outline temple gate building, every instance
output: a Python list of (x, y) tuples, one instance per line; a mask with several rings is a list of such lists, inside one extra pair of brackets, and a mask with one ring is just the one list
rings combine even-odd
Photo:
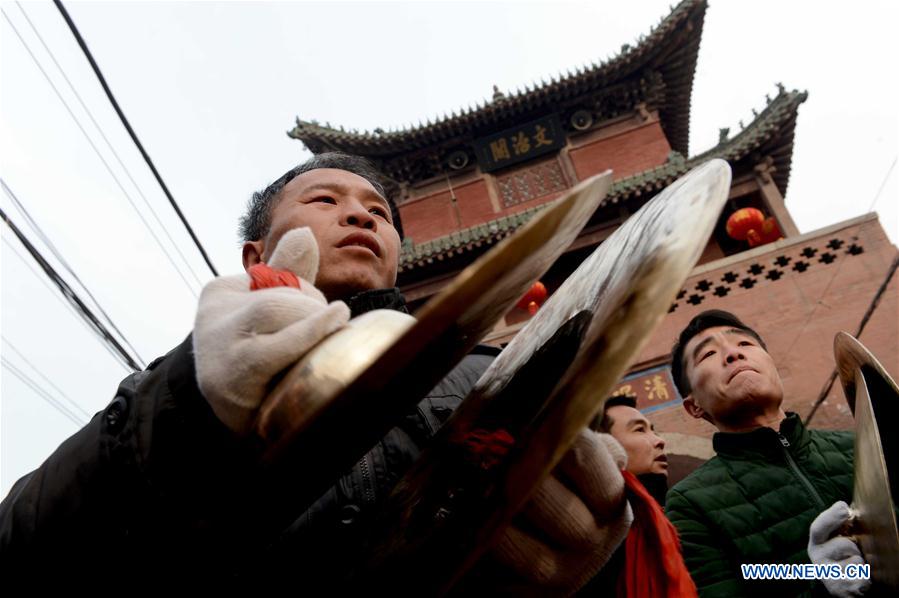
[[(800, 235), (785, 203), (791, 167), (795, 124), (806, 93), (784, 88), (735, 136), (722, 128), (717, 146), (691, 156), (688, 148), (691, 92), (707, 3), (702, 0), (684, 0), (635, 46), (624, 45), (617, 57), (519, 93), (505, 94), (495, 89), (492, 101), (425, 125), (397, 131), (351, 132), (299, 119), (290, 134), (314, 153), (336, 150), (368, 157), (391, 182), (405, 231), (398, 283), (414, 311), (447, 284), (462, 269), (582, 179), (612, 168), (615, 184), (575, 242), (541, 279), (551, 294), (600, 243), (654, 195), (696, 165), (711, 158), (723, 158), (732, 166), (733, 178), (728, 203), (699, 262), (672, 305), (669, 313), (615, 392), (636, 393), (639, 405), (666, 439), (672, 455), (672, 481), (711, 455), (712, 424), (687, 416), (670, 376), (670, 349), (679, 331), (701, 310), (716, 308), (733, 311), (764, 337), (785, 384), (785, 409), (806, 417), (812, 412), (833, 369), (832, 340), (838, 330), (856, 334), (864, 318), (866, 324), (860, 339), (895, 377), (899, 372), (897, 277), (885, 283), (898, 254), (873, 213)], [(725, 224), (732, 212), (749, 207), (758, 209), (778, 226), (782, 238), (753, 246), (728, 235)], [(838, 381), (821, 399), (811, 425), (824, 428), (851, 428), (851, 415)], [(503, 346), (523, 327), (531, 314), (516, 307), (499, 322), (485, 342)]]

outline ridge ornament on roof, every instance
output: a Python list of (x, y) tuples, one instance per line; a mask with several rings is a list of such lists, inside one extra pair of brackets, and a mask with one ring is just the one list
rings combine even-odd
[[(741, 160), (750, 159), (756, 154), (770, 155), (773, 160), (773, 179), (781, 194), (786, 195), (791, 167), (793, 140), (798, 108), (808, 97), (807, 92), (783, 90), (738, 134), (723, 141), (714, 147), (689, 159), (674, 150), (664, 164), (620, 180), (615, 181), (600, 207), (626, 202), (641, 196), (652, 196), (696, 165), (714, 158), (722, 158), (733, 166)], [(405, 245), (401, 253), (399, 270), (401, 277), (435, 262), (490, 246), (510, 234), (549, 204), (542, 204), (521, 212), (506, 216), (423, 243)]]
[(568, 123), (571, 115), (579, 110), (589, 110), (596, 122), (632, 109), (634, 104), (642, 102), (659, 111), (661, 123), (672, 149), (688, 155), (690, 98), (707, 2), (703, 0), (683, 0), (676, 8), (635, 45), (605, 62), (595, 62), (566, 75), (550, 77), (550, 82), (506, 94), (495, 89), (493, 99), (473, 108), (465, 108), (431, 122), (384, 132), (350, 132), (298, 118), (289, 136), (299, 140), (313, 153), (336, 150), (368, 157), (388, 176), (396, 181), (414, 182), (441, 175), (439, 165), (451, 152), (474, 141), (518, 124), (557, 113), (561, 114), (563, 123)]

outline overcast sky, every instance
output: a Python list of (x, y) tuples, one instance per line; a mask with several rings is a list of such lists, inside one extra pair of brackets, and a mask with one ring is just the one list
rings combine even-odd
[[(402, 127), (491, 98), (494, 83), (507, 92), (582, 65), (612, 57), (670, 12), (669, 0), (585, 2), (397, 3), (66, 2), (67, 6), (135, 130), (221, 273), (241, 271), (236, 223), (248, 196), (308, 156), (299, 143), (285, 136), (296, 116), (361, 129)], [(199, 288), (212, 277), (114, 113), (54, 4), (4, 2), (0, 36), (0, 174), (146, 362), (176, 346), (190, 331)], [(791, 179), (786, 201), (802, 233), (875, 210), (894, 243), (899, 239), (898, 188), (896, 169), (899, 97), (895, 72), (897, 7), (895, 2), (712, 1), (707, 12), (692, 97), (690, 154), (694, 155), (715, 145), (720, 126), (736, 131), (777, 92), (775, 83), (810, 92), (808, 101), (800, 107)], [(112, 400), (118, 382), (127, 372), (61, 300), (5, 225), (0, 260), (2, 356), (6, 364), (0, 374), (0, 496), (22, 475), (39, 464), (79, 426), (12, 374), (14, 368), (85, 420)], [(87, 116), (23, 14), (23, 8), (135, 181), (136, 189)], [(123, 187), (119, 187), (19, 40), (11, 20)], [(50, 256), (7, 197), (1, 195), (0, 206)], [(153, 238), (155, 234), (181, 270), (176, 270)]]

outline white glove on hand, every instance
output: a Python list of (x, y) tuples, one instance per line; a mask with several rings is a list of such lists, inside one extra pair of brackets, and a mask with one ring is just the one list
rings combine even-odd
[[(850, 517), (850, 509), (844, 501), (839, 501), (818, 515), (809, 527), (809, 541), (807, 549), (810, 560), (813, 564), (831, 565), (838, 564), (843, 570), (847, 564), (865, 564), (859, 548), (853, 540), (845, 536), (832, 536)], [(845, 598), (863, 595), (870, 588), (870, 580), (862, 579), (826, 579), (821, 581), (831, 595)]]
[[(493, 550), (495, 558), (513, 570), (525, 585), (515, 591), (540, 595), (571, 595), (587, 583), (604, 565), (627, 535), (632, 517), (624, 495), (624, 482), (620, 471), (626, 464), (626, 452), (611, 435), (584, 430), (553, 473), (541, 483), (522, 513), (525, 520), (552, 541), (552, 546), (514, 524), (508, 527)], [(565, 479), (573, 489), (560, 480)]]
[(328, 303), (320, 291), (313, 286), (319, 263), (318, 246), (312, 233), (307, 227), (289, 231), (281, 238), (269, 262), (270, 268), (292, 271), (300, 280), (300, 289), (284, 286), (251, 291), (251, 277), (248, 273), (217, 278), (206, 285), (200, 295), (193, 336), (193, 344), (199, 388), (220, 420), (237, 433), (244, 434), (248, 431), (275, 375), (296, 361), (323, 339), (347, 323), (350, 311), (343, 302)]

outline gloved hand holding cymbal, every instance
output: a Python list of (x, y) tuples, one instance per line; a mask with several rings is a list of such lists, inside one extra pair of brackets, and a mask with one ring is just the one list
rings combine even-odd
[(199, 300), (193, 335), (194, 354), (199, 388), (220, 420), (238, 434), (245, 434), (252, 424), (274, 376), (298, 360), (323, 339), (346, 324), (350, 314), (346, 305), (339, 301), (328, 303), (323, 294), (313, 286), (319, 263), (318, 247), (311, 231), (305, 227), (289, 231), (280, 240), (267, 264), (258, 264), (242, 274), (216, 278), (204, 287)]
[(515, 523), (507, 528), (492, 551), (493, 557), (516, 573), (520, 586), (500, 589), (502, 594), (564, 596), (572, 594), (586, 584), (606, 563), (627, 534), (632, 518), (624, 493), (624, 482), (621, 472), (627, 461), (626, 452), (612, 436), (584, 430), (551, 475), (541, 483)]

